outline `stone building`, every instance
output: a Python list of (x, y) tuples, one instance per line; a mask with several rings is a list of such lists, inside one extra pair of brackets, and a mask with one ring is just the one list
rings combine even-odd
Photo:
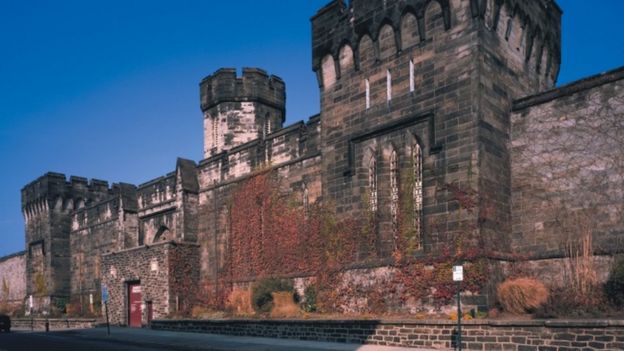
[[(110, 293), (111, 318), (115, 323), (137, 325), (178, 311), (186, 293), (218, 278), (228, 240), (228, 203), (235, 185), (251, 177), (259, 167), (270, 167), (282, 178), (284, 191), (302, 196), (304, 205), (323, 201), (340, 217), (361, 218), (374, 213), (377, 261), (350, 271), (369, 280), (386, 267), (396, 245), (400, 170), (411, 169), (415, 257), (434, 256), (468, 225), (475, 243), (496, 243), (495, 258), (504, 262), (519, 254), (545, 275), (561, 266), (571, 228), (586, 228), (593, 233), (595, 255), (611, 255), (623, 252), (623, 162), (624, 68), (618, 69), (555, 88), (560, 64), (561, 10), (553, 0), (351, 0), (334, 0), (312, 17), (312, 69), (317, 75), (320, 92), (320, 114), (285, 127), (285, 82), (257, 68), (245, 68), (239, 77), (234, 69), (220, 69), (199, 83), (204, 132), (204, 159), (199, 161), (178, 159), (173, 172), (140, 185), (116, 184), (53, 173), (46, 174), (22, 188), (22, 207), (26, 225), (25, 282), (25, 296), (35, 295), (38, 309), (71, 300), (91, 301), (105, 285)], [(470, 188), (478, 195), (471, 211), (463, 211), (450, 186)]]

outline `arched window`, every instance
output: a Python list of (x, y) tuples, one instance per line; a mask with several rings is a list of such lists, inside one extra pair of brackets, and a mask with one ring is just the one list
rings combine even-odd
[(422, 170), (422, 151), (419, 145), (415, 143), (412, 149), (413, 184), (413, 188), (414, 218), (414, 231), (416, 234), (415, 239), (415, 248), (418, 249), (422, 248), (422, 236), (423, 204), (423, 193)]
[(369, 179), (370, 195), (369, 193), (370, 199), (370, 209), (372, 212), (376, 212), (378, 203), (377, 198), (377, 166), (375, 157), (373, 156), (370, 161), (369, 166)]
[(392, 219), (393, 229), (395, 239), (397, 239), (398, 231), (398, 222), (399, 200), (399, 165), (397, 153), (393, 150), (390, 157), (390, 198), (390, 211)]
[(167, 234), (169, 233), (169, 229), (167, 226), (163, 225), (161, 225), (155, 235), (153, 239), (153, 243), (156, 243), (162, 240), (165, 240), (170, 239), (172, 238), (167, 238)]

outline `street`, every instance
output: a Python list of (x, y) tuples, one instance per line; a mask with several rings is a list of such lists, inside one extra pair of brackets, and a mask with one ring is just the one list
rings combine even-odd
[(93, 340), (77, 337), (74, 333), (68, 332), (59, 332), (45, 333), (37, 332), (33, 333), (29, 332), (14, 332), (10, 333), (0, 333), (0, 351), (17, 351), (30, 350), (35, 351), (40, 350), (53, 351), (78, 350), (101, 351), (113, 350), (126, 351), (168, 350), (176, 350), (168, 346), (158, 347), (150, 346), (125, 345), (117, 340), (105, 341), (99, 339)]
[(111, 334), (107, 335), (106, 328), (99, 327), (90, 329), (79, 329), (49, 332), (33, 332), (26, 330), (19, 330), (8, 333), (0, 333), (0, 351), (34, 351), (43, 350), (48, 351), (65, 350), (108, 351), (112, 350), (125, 351), (167, 350), (178, 351), (200, 350), (209, 351), (325, 351), (329, 350), (350, 351), (401, 351), (416, 350), (412, 348), (325, 342), (255, 337), (164, 331), (158, 331), (145, 328), (135, 328), (111, 327)]

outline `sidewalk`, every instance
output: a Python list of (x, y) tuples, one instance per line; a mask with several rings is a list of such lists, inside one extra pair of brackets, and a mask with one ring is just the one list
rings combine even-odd
[(77, 337), (103, 341), (122, 343), (128, 345), (147, 346), (180, 350), (239, 351), (243, 350), (248, 351), (324, 351), (328, 350), (347, 351), (399, 351), (432, 350), (430, 349), (419, 349), (403, 347), (396, 347), (310, 341), (257, 337), (250, 337), (197, 333), (174, 332), (168, 331), (158, 331), (147, 329), (111, 327), (111, 336), (107, 335), (106, 326), (90, 329), (74, 330), (63, 332)]

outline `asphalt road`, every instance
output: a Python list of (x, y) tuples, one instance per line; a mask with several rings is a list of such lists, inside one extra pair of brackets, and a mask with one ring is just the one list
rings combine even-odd
[(23, 332), (13, 332), (9, 333), (0, 333), (0, 351), (62, 351), (72, 350), (101, 351), (108, 351), (112, 350), (127, 351), (167, 350), (174, 350), (170, 346), (159, 348), (153, 346), (126, 345), (117, 341), (113, 341), (91, 340), (83, 338), (78, 338), (74, 335), (64, 332), (39, 333)]
[(416, 350), (410, 348), (323, 342), (240, 336), (233, 336), (213, 334), (164, 331), (153, 330), (146, 328), (132, 328), (112, 327), (109, 336), (106, 328), (100, 328), (53, 331), (48, 333), (20, 330), (9, 333), (0, 333), (0, 351), (53, 351), (57, 350), (96, 351), (112, 350), (129, 351), (165, 350), (178, 351), (407, 351)]

